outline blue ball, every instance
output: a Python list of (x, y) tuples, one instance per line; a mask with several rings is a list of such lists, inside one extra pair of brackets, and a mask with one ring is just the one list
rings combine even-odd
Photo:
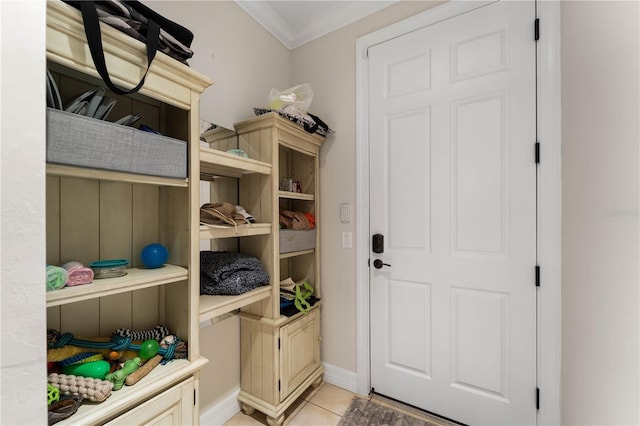
[(141, 253), (141, 261), (146, 267), (151, 269), (158, 268), (164, 265), (168, 258), (169, 253), (167, 249), (163, 245), (156, 243), (145, 246)]

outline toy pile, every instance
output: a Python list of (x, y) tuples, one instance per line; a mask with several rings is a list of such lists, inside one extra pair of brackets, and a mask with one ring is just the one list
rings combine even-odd
[(63, 420), (74, 414), (83, 400), (99, 403), (107, 399), (113, 391), (118, 391), (125, 385), (130, 386), (135, 384), (160, 364), (175, 359), (185, 359), (187, 355), (187, 343), (170, 333), (167, 327), (159, 325), (152, 329), (145, 331), (134, 331), (126, 329), (117, 329), (110, 338), (78, 338), (69, 333), (62, 334), (55, 330), (48, 330), (47, 339), (49, 425)]

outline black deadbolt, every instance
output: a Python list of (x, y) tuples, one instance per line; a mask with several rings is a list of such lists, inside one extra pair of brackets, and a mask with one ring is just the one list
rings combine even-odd
[(372, 251), (379, 254), (384, 252), (384, 236), (381, 234), (374, 234), (372, 238)]

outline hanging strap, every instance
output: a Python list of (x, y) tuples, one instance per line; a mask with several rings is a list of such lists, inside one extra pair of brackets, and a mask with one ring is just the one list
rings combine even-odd
[(160, 26), (154, 21), (149, 18), (146, 39), (147, 61), (147, 68), (141, 80), (136, 86), (129, 90), (118, 88), (111, 80), (106, 65), (101, 36), (100, 24), (96, 7), (94, 1), (80, 1), (80, 8), (82, 15), (88, 44), (93, 61), (97, 71), (109, 89), (115, 93), (121, 95), (137, 93), (144, 86), (145, 79), (158, 48), (160, 32)]

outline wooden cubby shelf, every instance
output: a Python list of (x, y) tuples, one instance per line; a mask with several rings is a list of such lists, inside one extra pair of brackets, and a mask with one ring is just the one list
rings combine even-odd
[(188, 187), (189, 183), (187, 178), (183, 179), (179, 178), (173, 178), (158, 176), (145, 175), (130, 173), (70, 166), (55, 164), (47, 164), (46, 169), (47, 175), (53, 176), (91, 179), (107, 181), (165, 186), (184, 187)]
[(200, 322), (207, 321), (262, 300), (270, 297), (272, 290), (272, 286), (263, 286), (238, 296), (200, 295)]
[(285, 199), (300, 200), (313, 201), (316, 197), (312, 194), (300, 193), (285, 191), (279, 191), (278, 194), (279, 198)]
[(308, 249), (306, 250), (296, 251), (292, 252), (282, 253), (280, 255), (280, 259), (285, 259), (308, 254), (313, 254), (315, 251), (315, 249)]
[(227, 177), (240, 178), (242, 175), (255, 173), (267, 175), (271, 175), (272, 167), (270, 164), (260, 161), (248, 158), (239, 157), (239, 156), (218, 150), (209, 148), (200, 147), (200, 168), (201, 178), (207, 178), (203, 180), (210, 180), (216, 177)]
[(236, 227), (230, 226), (200, 225), (200, 239), (204, 240), (208, 239), (227, 238), (241, 237), (263, 235), (269, 235), (272, 231), (272, 223), (256, 223), (252, 224), (241, 224)]
[(98, 279), (94, 279), (93, 283), (69, 287), (65, 287), (61, 289), (47, 292), (47, 307), (56, 306), (135, 290), (187, 280), (188, 276), (188, 272), (185, 268), (178, 266), (167, 264), (162, 267), (155, 269), (147, 269), (133, 268), (127, 269), (127, 274), (121, 277)]

